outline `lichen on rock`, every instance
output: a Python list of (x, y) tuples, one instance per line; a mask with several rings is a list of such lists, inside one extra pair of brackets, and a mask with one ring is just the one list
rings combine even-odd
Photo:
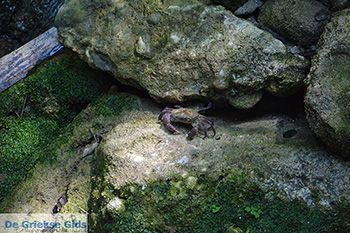
[[(119, 114), (125, 110), (129, 109), (137, 103), (134, 98), (125, 94), (119, 94), (117, 95), (104, 95), (95, 100), (74, 119), (69, 125), (62, 129), (59, 136), (54, 140), (47, 142), (45, 150), (51, 153), (50, 162), (39, 162), (35, 163), (31, 171), (31, 176), (24, 179), (18, 184), (16, 190), (11, 193), (5, 199), (1, 201), (0, 211), (8, 213), (42, 213), (49, 214), (58, 210), (62, 213), (88, 213), (89, 209), (88, 203), (91, 193), (91, 181), (94, 170), (94, 158), (93, 153), (85, 154), (86, 148), (97, 139), (98, 141), (110, 130), (114, 127)], [(65, 200), (59, 209), (55, 208), (58, 202), (63, 196)]]
[[(132, 1), (106, 1), (102, 3), (98, 1), (83, 1), (69, 0), (63, 5), (56, 18), (56, 22), (62, 42), (75, 51), (92, 66), (111, 72), (122, 83), (147, 90), (152, 97), (160, 102), (182, 102), (195, 99), (221, 99), (243, 109), (250, 108), (260, 100), (256, 93), (269, 92), (276, 95), (289, 95), (301, 88), (308, 66), (308, 61), (301, 56), (289, 54), (282, 42), (274, 38), (268, 33), (256, 27), (247, 21), (238, 18), (228, 11), (219, 6), (208, 6), (195, 1), (166, 1), (144, 0), (140, 2)], [(236, 89), (240, 97), (244, 95), (247, 101), (232, 101), (237, 97), (232, 95), (231, 89)], [(216, 83), (227, 83), (218, 89)], [(234, 74), (240, 74), (240, 78), (236, 79), (232, 78)]]
[[(276, 221), (288, 225), (300, 218), (304, 220), (307, 214), (309, 224), (297, 224), (300, 230), (309, 227), (317, 231), (327, 231), (320, 222), (329, 221), (328, 230), (336, 226), (335, 221), (330, 215), (317, 214), (317, 208), (310, 211), (304, 206), (317, 207), (329, 212), (341, 199), (350, 200), (350, 193), (346, 191), (349, 186), (347, 177), (350, 173), (349, 165), (333, 157), (324, 150), (307, 127), (305, 120), (301, 117), (293, 120), (283, 116), (270, 116), (239, 122), (213, 118), (218, 136), (202, 139), (200, 134), (191, 141), (186, 140), (186, 134), (189, 130), (186, 126), (176, 125), (182, 134), (172, 135), (157, 119), (161, 109), (147, 100), (140, 99), (135, 107), (121, 114), (116, 122), (116, 126), (110, 131), (97, 151), (97, 166), (91, 205), (90, 227), (96, 231), (122, 231), (126, 229), (143, 229), (147, 232), (163, 232), (173, 228), (183, 233), (195, 226), (203, 232), (210, 226), (214, 227), (216, 232), (224, 229), (226, 223), (237, 224), (244, 229), (251, 227), (258, 229), (261, 225), (249, 222), (254, 213), (244, 211), (244, 207), (261, 205), (261, 209), (270, 209), (281, 213)], [(122, 199), (125, 206), (121, 211), (111, 211), (111, 204), (117, 198)], [(276, 228), (269, 232), (280, 232), (278, 227), (286, 228), (270, 222), (268, 227)], [(254, 221), (269, 222), (270, 212), (265, 217)], [(245, 219), (246, 225), (234, 221), (240, 216)], [(299, 200), (298, 204), (290, 204), (290, 200)], [(299, 205), (301, 201), (305, 206)]]
[(50, 161), (53, 157), (50, 149), (47, 148), (47, 144), (49, 144), (59, 136), (60, 130), (69, 124), (82, 108), (83, 108), (102, 93), (102, 86), (97, 78), (100, 77), (99, 72), (94, 71), (90, 68), (75, 55), (66, 51), (58, 56), (42, 63), (36, 70), (25, 79), (0, 94), (0, 170), (7, 175), (2, 181), (0, 185), (0, 201), (5, 197), (26, 177), (30, 175), (33, 168), (38, 161)]
[(350, 33), (350, 11), (348, 9), (340, 12), (336, 15), (326, 27), (325, 31), (318, 44), (319, 48), (315, 57), (313, 58), (311, 70), (306, 81), (308, 87), (305, 98), (305, 107), (309, 124), (314, 133), (321, 138), (324, 143), (342, 156), (348, 158), (350, 157), (350, 41), (349, 37)]
[(315, 0), (272, 0), (265, 3), (261, 9), (258, 19), (259, 23), (260, 23), (289, 40), (305, 46), (311, 45), (317, 42), (324, 29), (324, 27), (327, 23), (330, 17), (330, 11), (323, 4)]

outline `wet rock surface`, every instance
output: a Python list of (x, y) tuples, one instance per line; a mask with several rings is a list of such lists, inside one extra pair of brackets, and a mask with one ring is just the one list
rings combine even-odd
[(315, 0), (270, 0), (263, 5), (259, 14), (258, 21), (265, 26), (291, 41), (307, 46), (316, 43), (330, 17), (330, 13), (327, 7), (326, 7), (321, 3)]
[(111, 72), (120, 82), (148, 91), (151, 96), (159, 102), (168, 102), (177, 103), (196, 99), (230, 103), (234, 107), (244, 109), (250, 108), (260, 101), (264, 92), (268, 92), (278, 96), (289, 95), (301, 88), (308, 68), (308, 61), (301, 56), (290, 54), (281, 41), (274, 39), (271, 35), (248, 22), (238, 18), (221, 7), (208, 6), (195, 1), (165, 1), (161, 3), (148, 1), (138, 5), (133, 1), (121, 1), (107, 4), (103, 4), (98, 1), (81, 1), (77, 5), (75, 0), (69, 0), (63, 5), (56, 19), (56, 23), (63, 43), (74, 50), (91, 65), (100, 69)]
[(317, 55), (313, 58), (311, 70), (306, 82), (308, 86), (305, 99), (305, 107), (309, 124), (314, 133), (328, 146), (339, 153), (340, 156), (350, 158), (350, 107), (349, 103), (350, 97), (350, 41), (349, 37), (350, 33), (350, 10), (348, 9), (338, 13), (326, 27), (326, 29), (320, 40), (318, 47)]
[(35, 0), (31, 1), (27, 0), (13, 1), (10, 0), (0, 1), (0, 23), (1, 27), (0, 32), (0, 57), (8, 53), (32, 39), (53, 26), (53, 22), (56, 14), (59, 8), (63, 3), (63, 0)]

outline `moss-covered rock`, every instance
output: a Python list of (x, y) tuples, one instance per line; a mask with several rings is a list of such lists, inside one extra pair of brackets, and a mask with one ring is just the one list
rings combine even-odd
[[(146, 90), (158, 101), (179, 102), (196, 99), (210, 99), (219, 103), (226, 101), (238, 108), (250, 108), (259, 101), (263, 92), (269, 92), (275, 95), (289, 95), (301, 87), (308, 67), (308, 61), (302, 57), (289, 54), (282, 42), (274, 38), (268, 33), (256, 27), (252, 24), (236, 17), (230, 12), (219, 6), (208, 6), (197, 1), (187, 1), (183, 0), (171, 1), (146, 0), (138, 1), (84, 1), (68, 0), (61, 8), (56, 18), (56, 22), (62, 42), (75, 51), (91, 65), (110, 72), (122, 83)], [(239, 95), (232, 94), (231, 89), (236, 90)]]
[(321, 3), (315, 0), (270, 0), (263, 5), (259, 14), (258, 21), (262, 24), (291, 41), (297, 42), (303, 45), (310, 45), (317, 42), (324, 29), (324, 26), (327, 24), (330, 14), (327, 8)]
[(339, 11), (343, 9), (348, 8), (350, 7), (350, 1), (348, 0), (317, 0), (321, 2), (333, 11)]
[(249, 179), (247, 175), (238, 173), (234, 171), (227, 171), (219, 178), (206, 173), (198, 174), (197, 185), (188, 185), (188, 181), (192, 176), (175, 176), (150, 182), (145, 186), (133, 184), (129, 184), (113, 191), (115, 195), (120, 196), (125, 203), (125, 210), (121, 212), (115, 212), (107, 222), (100, 220), (100, 228), (92, 231), (97, 232), (206, 232), (210, 233), (223, 232), (329, 232), (335, 229), (336, 221), (334, 216), (328, 216), (316, 208), (310, 210), (297, 201), (287, 202), (278, 198), (278, 193), (270, 192), (268, 195)]
[(1, 203), (0, 212), (21, 213), (51, 213), (60, 198), (64, 196), (68, 202), (64, 205), (61, 211), (63, 213), (87, 213), (89, 210), (88, 202), (91, 191), (91, 176), (93, 173), (93, 165), (94, 157), (85, 153), (86, 149), (90, 147), (97, 137), (98, 142), (109, 130), (113, 128), (120, 112), (130, 108), (136, 103), (135, 99), (125, 94), (103, 96), (93, 102), (75, 118), (73, 122), (63, 129), (58, 137), (46, 146), (52, 157), (51, 162), (37, 163), (32, 172), (32, 175), (18, 184), (16, 190), (5, 198)]
[(0, 94), (0, 170), (6, 175), (6, 179), (2, 180), (0, 187), (0, 200), (4, 198), (17, 184), (25, 178), (38, 160), (48, 160), (52, 159), (52, 152), (48, 149), (47, 145), (59, 135), (60, 129), (65, 127), (76, 116), (78, 112), (94, 99), (102, 93), (102, 87), (98, 80), (98, 72), (94, 71), (71, 53), (67, 52), (58, 57), (43, 63), (35, 72), (24, 80)]
[(63, 54), (45, 62), (38, 67), (33, 74), (30, 75), (22, 81), (0, 94), (0, 116), (14, 115), (18, 116), (22, 115), (27, 116), (27, 115), (42, 116), (57, 120), (63, 125), (71, 122), (75, 115), (90, 102), (102, 93), (102, 83), (100, 79), (101, 73), (90, 68), (74, 54), (71, 52), (67, 51)]
[[(346, 220), (349, 216), (344, 208), (332, 208), (338, 215), (333, 215), (326, 211), (340, 200), (338, 207), (349, 201), (349, 185), (346, 180), (350, 173), (349, 164), (334, 159), (320, 147), (301, 119), (290, 119), (282, 116), (268, 117), (242, 122), (234, 122), (214, 118), (217, 136), (201, 139), (201, 133), (191, 141), (186, 140), (183, 134), (173, 135), (157, 122), (159, 107), (150, 102), (124, 94), (104, 96), (95, 100), (68, 125), (54, 142), (48, 146), (55, 159), (48, 163), (37, 164), (33, 171), (33, 175), (18, 185), (16, 190), (1, 202), (0, 212), (12, 212), (51, 213), (60, 198), (64, 196), (67, 201), (60, 211), (64, 213), (90, 213), (90, 232), (216, 232), (220, 231), (229, 232), (263, 231), (274, 232), (327, 232), (340, 229), (349, 230)], [(95, 141), (103, 138), (102, 144), (97, 150), (97, 157), (83, 154)], [(175, 125), (181, 132), (186, 133), (190, 130), (183, 125)], [(309, 208), (313, 206), (322, 207), (322, 211), (317, 208)]]
[(341, 12), (331, 20), (320, 40), (317, 54), (312, 61), (312, 67), (306, 83), (308, 86), (305, 101), (305, 105), (308, 121), (311, 128), (316, 135), (321, 138), (324, 143), (344, 157), (350, 158), (350, 37), (350, 10), (348, 9)]
[[(270, 116), (242, 122), (235, 122), (213, 118), (217, 135), (203, 140), (201, 133), (191, 141), (185, 139), (190, 129), (184, 125), (176, 125), (182, 134), (173, 136), (157, 119), (161, 109), (145, 100), (140, 100), (136, 107), (119, 115), (114, 128), (110, 131), (97, 151), (97, 164), (91, 201), (90, 229), (97, 232), (131, 232), (135, 231), (154, 232), (216, 232), (233, 230), (239, 228), (244, 231), (291, 232), (300, 231), (325, 232), (334, 230), (338, 222), (344, 223), (346, 218), (340, 220), (331, 214), (321, 213), (320, 210), (305, 208), (318, 206), (324, 211), (331, 209), (341, 199), (350, 200), (348, 177), (350, 173), (349, 164), (338, 160), (326, 152), (313, 136), (302, 117), (293, 119), (281, 116)], [(287, 201), (297, 200), (293, 203)]]

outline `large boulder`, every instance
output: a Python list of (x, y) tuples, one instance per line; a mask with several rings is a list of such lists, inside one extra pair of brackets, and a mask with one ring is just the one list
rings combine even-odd
[(315, 0), (271, 0), (266, 3), (262, 7), (258, 18), (258, 22), (271, 29), (282, 36), (291, 41), (297, 42), (303, 45), (308, 45), (316, 43), (322, 33), (330, 15), (329, 10), (321, 3)]
[[(189, 212), (184, 211), (183, 215), (171, 219), (180, 221), (179, 226), (185, 226), (190, 219), (195, 220), (197, 214), (203, 216), (202, 208), (203, 200), (212, 199), (215, 206), (220, 206), (223, 215), (229, 215), (233, 219), (231, 212), (240, 211), (233, 207), (229, 207), (209, 190), (218, 190), (232, 170), (242, 174), (247, 174), (264, 192), (265, 197), (273, 198), (272, 192), (277, 190), (287, 200), (297, 199), (308, 205), (330, 208), (341, 199), (350, 200), (348, 177), (350, 173), (350, 165), (328, 154), (309, 129), (304, 118), (300, 116), (293, 119), (283, 116), (267, 116), (251, 120), (235, 121), (213, 117), (217, 134), (213, 138), (211, 130), (203, 141), (202, 131), (192, 140), (187, 140), (186, 135), (192, 128), (185, 125), (174, 124), (181, 134), (173, 135), (157, 119), (161, 109), (152, 102), (145, 100), (138, 100), (138, 104), (132, 109), (121, 114), (114, 129), (108, 133), (97, 152), (97, 165), (94, 191), (92, 193), (92, 223), (104, 227), (112, 219), (100, 219), (101, 216), (114, 218), (115, 224), (125, 224), (126, 219), (120, 216), (127, 215), (134, 216), (137, 220), (141, 215), (143, 224), (154, 224), (161, 228), (160, 232), (165, 232), (162, 222), (171, 211), (175, 216), (182, 207), (189, 205)], [(230, 200), (231, 204), (235, 202), (234, 193), (239, 187), (239, 183), (229, 188), (221, 198)], [(245, 191), (236, 194), (236, 198), (244, 199)], [(143, 202), (136, 198), (139, 194), (148, 201)], [(246, 185), (243, 190), (251, 190)], [(241, 199), (241, 205), (247, 206)], [(273, 211), (279, 211), (276, 205)], [(252, 199), (254, 192), (249, 194)], [(305, 222), (306, 213), (302, 218)], [(169, 188), (171, 193), (165, 193)], [(157, 206), (150, 209), (150, 205)], [(297, 215), (297, 211), (291, 214)], [(154, 182), (158, 183), (155, 188)]]
[(338, 11), (343, 9), (348, 8), (350, 7), (350, 1), (348, 0), (318, 0), (328, 7), (333, 11)]
[(221, 7), (208, 6), (197, 1), (143, 1), (142, 5), (134, 1), (106, 1), (68, 0), (61, 8), (56, 18), (56, 22), (62, 42), (75, 51), (92, 66), (111, 72), (122, 83), (147, 90), (151, 96), (158, 101), (179, 102), (196, 99), (228, 102), (236, 107), (245, 109), (254, 106), (261, 98), (266, 90), (275, 95), (288, 95), (293, 93), (302, 86), (303, 81), (308, 65), (308, 61), (302, 57), (289, 54), (282, 42), (274, 38), (270, 34), (235, 16)]
[[(334, 229), (334, 225), (348, 221), (348, 213), (350, 194), (349, 176), (350, 172), (349, 164), (328, 154), (315, 138), (307, 126), (303, 116), (292, 118), (279, 115), (262, 117), (243, 121), (235, 121), (213, 117), (217, 134), (214, 138), (209, 131), (209, 137), (204, 140), (202, 131), (191, 141), (185, 138), (190, 129), (183, 125), (175, 125), (182, 134), (173, 136), (157, 119), (161, 109), (152, 101), (125, 94), (105, 95), (88, 105), (48, 148), (56, 160), (53, 164), (38, 162), (31, 176), (21, 182), (13, 193), (5, 198), (0, 204), (0, 211), (4, 213), (50, 213), (60, 211), (60, 213), (89, 213), (89, 232), (140, 232), (146, 228), (150, 232), (169, 232), (174, 229), (178, 232), (190, 232), (190, 229), (200, 229), (196, 232), (225, 232), (224, 228), (241, 227), (245, 233), (247, 229), (257, 228), (269, 232), (283, 232), (293, 226), (293, 231), (332, 232), (341, 232)], [(297, 202), (290, 202), (293, 198), (310, 205), (334, 210), (338, 215), (326, 216), (315, 208), (309, 209)], [(256, 212), (250, 211), (248, 207), (257, 208)], [(339, 203), (343, 208), (343, 212), (339, 212)], [(350, 228), (339, 228), (346, 231)]]
[(326, 145), (338, 152), (342, 156), (350, 158), (350, 36), (350, 10), (348, 9), (343, 11), (333, 18), (331, 22), (326, 27), (326, 29), (319, 43), (319, 49), (316, 56), (313, 58), (311, 70), (306, 81), (307, 86), (307, 91), (305, 99), (305, 107), (309, 124), (314, 133), (323, 140)]

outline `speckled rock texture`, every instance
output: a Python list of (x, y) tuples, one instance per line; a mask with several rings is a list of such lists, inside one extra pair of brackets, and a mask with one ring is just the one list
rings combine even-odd
[(299, 55), (293, 55), (289, 53), (283, 43), (247, 21), (238, 18), (222, 7), (209, 6), (196, 1), (158, 1), (152, 0), (134, 1), (107, 1), (67, 0), (60, 10), (56, 18), (56, 24), (58, 28), (61, 40), (65, 46), (71, 48), (92, 66), (113, 73), (114, 77), (124, 84), (147, 90), (151, 96), (159, 102), (169, 102), (176, 103), (192, 100), (209, 100), (219, 103), (227, 102), (237, 108), (245, 109), (250, 108), (260, 101), (264, 92), (268, 92), (280, 96), (289, 95), (301, 88), (308, 68), (308, 61)]
[[(292, 118), (281, 115), (272, 115), (241, 121), (235, 121), (230, 117), (209, 117), (215, 122), (216, 136), (209, 132), (209, 137), (203, 140), (203, 131), (191, 140), (187, 140), (186, 135), (192, 126), (175, 125), (182, 134), (172, 135), (157, 118), (162, 109), (151, 100), (147, 100), (125, 94), (115, 94), (101, 97), (82, 111), (57, 141), (57, 156), (55, 164), (38, 163), (31, 176), (21, 182), (14, 193), (1, 202), (0, 211), (11, 213), (27, 212), (32, 213), (51, 213), (60, 200), (65, 199), (60, 213), (89, 213), (91, 223), (99, 219), (100, 214), (107, 216), (125, 210), (126, 201), (118, 191), (132, 183), (146, 188), (152, 181), (163, 180), (176, 176), (183, 177), (187, 186), (197, 190), (204, 184), (199, 183), (201, 175), (208, 174), (216, 179), (226, 176), (228, 171), (234, 171), (240, 174), (246, 174), (247, 179), (262, 189), (268, 198), (270, 193), (280, 193), (279, 197), (286, 201), (296, 199), (310, 206), (317, 206), (332, 211), (335, 202), (350, 200), (350, 163), (338, 159), (325, 151), (308, 128), (304, 116), (299, 116)], [(101, 144), (93, 154), (92, 146), (100, 139)], [(175, 192), (175, 196), (181, 197), (181, 193)], [(181, 183), (174, 184), (180, 188)]]
[(326, 6), (332, 11), (338, 11), (346, 8), (350, 8), (350, 1), (348, 0), (318, 0), (321, 2)]
[(324, 27), (327, 23), (330, 15), (329, 9), (321, 3), (315, 0), (270, 0), (264, 4), (259, 14), (258, 22), (271, 29), (287, 39), (307, 46), (317, 42), (324, 29)]
[(307, 89), (305, 100), (305, 106), (307, 114), (307, 118), (310, 126), (314, 133), (328, 146), (344, 157), (350, 158), (350, 35), (350, 10), (348, 9), (340, 12), (332, 18), (320, 40), (318, 47), (317, 55), (313, 58), (311, 70), (306, 81)]
[(349, 187), (350, 164), (340, 160), (325, 151), (308, 128), (304, 116), (293, 119), (279, 115), (273, 116), (271, 115), (259, 118), (236, 122), (229, 119), (221, 119), (213, 117), (217, 134), (214, 138), (210, 131), (208, 138), (202, 139), (203, 133), (198, 134), (193, 140), (187, 140), (186, 135), (192, 127), (183, 125), (175, 125), (183, 134), (173, 135), (157, 119), (161, 109), (148, 101), (138, 100), (138, 107), (121, 114), (114, 129), (106, 136), (97, 153), (98, 174), (97, 183), (101, 182), (111, 191), (129, 183), (146, 184), (151, 181), (167, 177), (176, 174), (184, 176), (204, 172), (210, 172), (210, 174), (220, 176), (224, 170), (234, 169), (247, 172), (262, 187), (266, 190), (279, 190), (289, 199), (300, 199), (310, 206), (316, 205), (330, 208), (331, 203), (342, 198), (349, 201), (350, 197)]
[(234, 12), (235, 15), (239, 16), (248, 15), (253, 13), (259, 8), (263, 5), (263, 2), (259, 0), (248, 0), (246, 3), (235, 11)]

